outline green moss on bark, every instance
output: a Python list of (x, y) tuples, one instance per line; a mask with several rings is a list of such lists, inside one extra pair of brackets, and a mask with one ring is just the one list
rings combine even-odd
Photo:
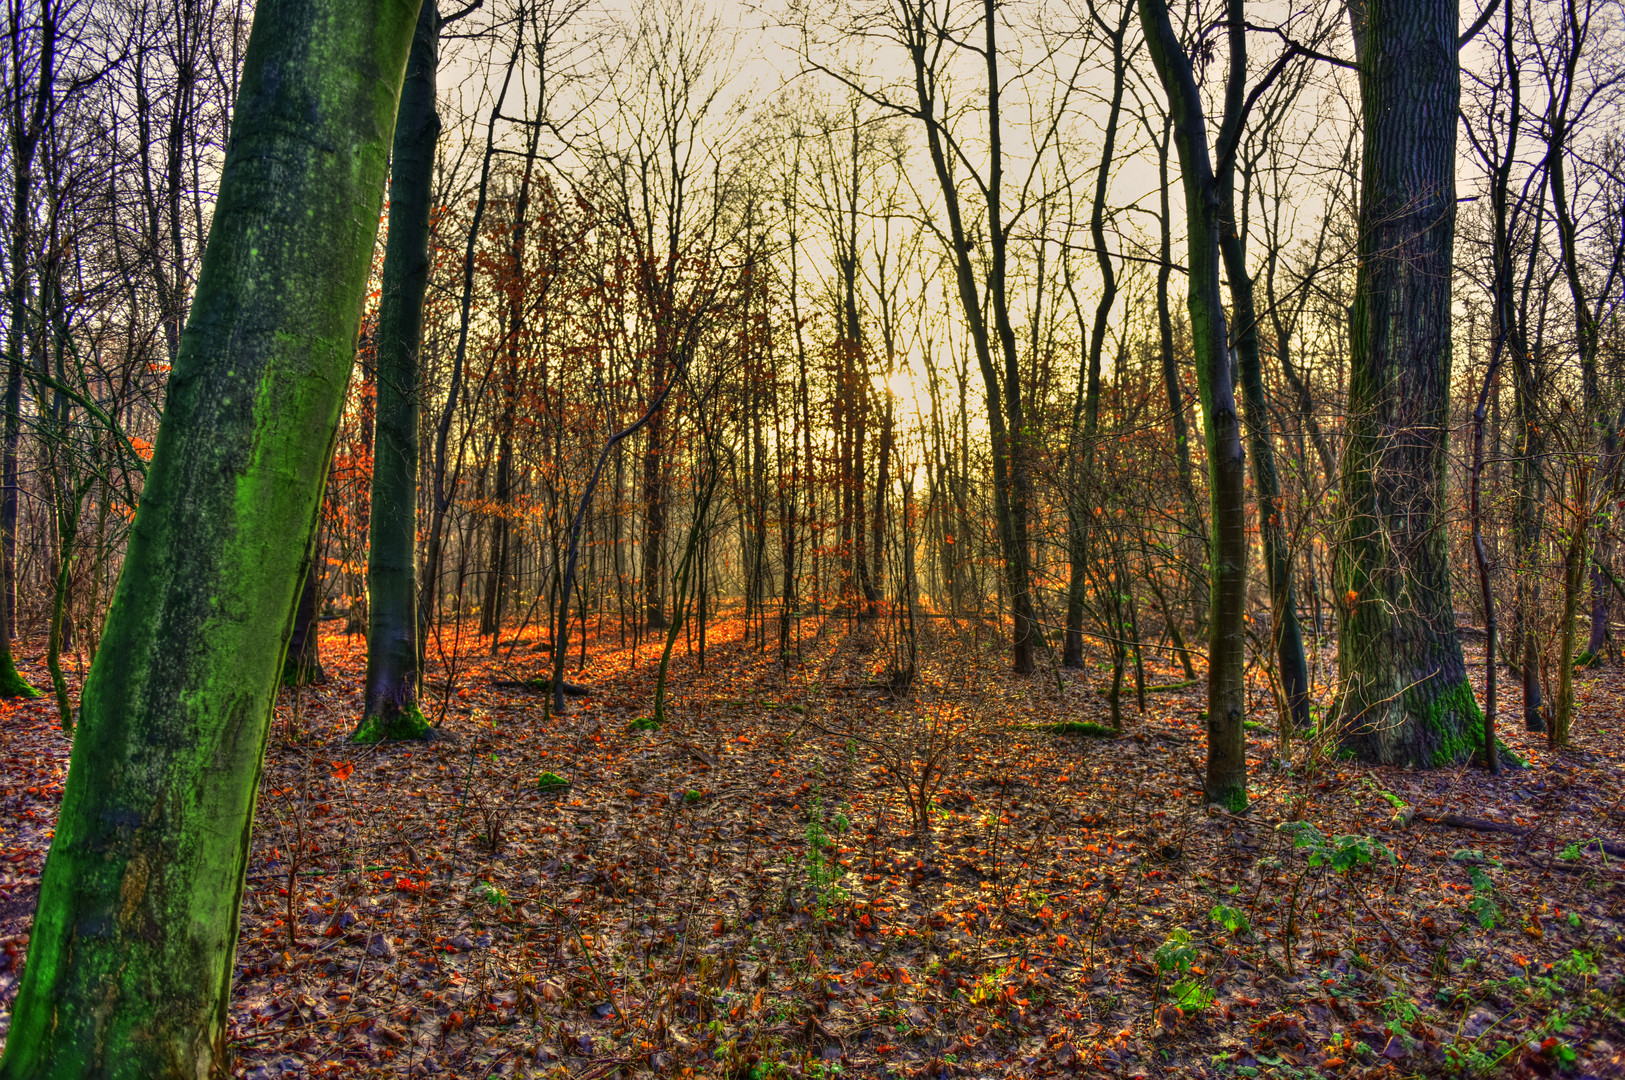
[(394, 711), (386, 715), (376, 715), (365, 718), (350, 737), (352, 743), (371, 744), (386, 740), (419, 740), (431, 737), (433, 729), (415, 703)]
[[(1462, 681), (1444, 693), (1436, 696), (1423, 708), (1423, 725), (1434, 740), (1432, 753), (1419, 763), (1426, 767), (1443, 767), (1483, 760), (1484, 740), (1484, 717), (1468, 682)], [(1497, 748), (1503, 766), (1522, 767), (1527, 763), (1498, 739)]]
[(8, 650), (0, 655), (0, 699), (36, 699), (42, 696), (42, 692), (28, 684), (16, 669), (14, 661)]
[(0, 1071), (0, 1080), (192, 1080), (224, 1073), (231, 978), (255, 798), (294, 606), (351, 368), (364, 289), (372, 258), (398, 90), (419, 5), (415, 0), (260, 0), (254, 14), (213, 221), (145, 487), (98, 653), (84, 688), (80, 721)]

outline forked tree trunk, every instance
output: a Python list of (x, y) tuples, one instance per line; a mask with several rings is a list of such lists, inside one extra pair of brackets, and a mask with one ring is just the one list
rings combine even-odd
[(148, 477), (98, 655), (84, 690), (81, 720), (0, 1073), (0, 1078), (205, 1078), (223, 1070), (233, 958), (254, 804), (274, 695), (349, 374), (379, 214), (397, 96), (419, 4), (414, 0), (262, 0), (256, 10), (210, 237)]
[(1460, 83), (1456, 47), (1458, 4), (1453, 0), (1372, 0), (1367, 4), (1360, 80), (1364, 126), (1358, 265), (1352, 327), (1348, 432), (1343, 464), (1343, 532), (1336, 550), (1334, 586), (1339, 602), (1340, 717), (1345, 745), (1364, 761), (1429, 767), (1464, 762), (1482, 745), (1483, 729), (1455, 628), (1447, 552), (1445, 483), (1450, 374), (1451, 286), (1455, 201), (1455, 142)]
[(435, 152), (441, 125), (436, 109), (439, 21), (436, 0), (424, 0), (413, 38), (394, 135), (389, 200), (389, 226), (382, 276), (377, 336), (376, 410), (368, 559), (368, 606), (367, 665), (362, 718), (354, 737), (361, 741), (420, 736), (428, 729), (417, 704), (419, 680), (416, 542), (419, 453), (422, 313), (429, 273), (430, 216)]

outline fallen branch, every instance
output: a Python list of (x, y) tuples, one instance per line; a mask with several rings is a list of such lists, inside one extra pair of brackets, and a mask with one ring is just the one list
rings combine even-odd
[[(547, 678), (535, 678), (524, 680), (492, 680), (491, 685), (499, 688), (528, 690), (534, 692), (547, 693), (552, 691), (552, 681)], [(566, 681), (562, 681), (562, 691), (565, 695), (576, 696), (589, 696), (592, 692), (590, 687)]]
[[(1403, 828), (1416, 821), (1464, 830), (1520, 836), (1525, 836), (1533, 832), (1534, 828), (1450, 813), (1442, 814), (1421, 814), (1411, 807), (1405, 807), (1394, 815), (1394, 821)], [(1611, 857), (1625, 859), (1625, 844), (1598, 838), (1574, 845), (1582, 852), (1600, 852)]]

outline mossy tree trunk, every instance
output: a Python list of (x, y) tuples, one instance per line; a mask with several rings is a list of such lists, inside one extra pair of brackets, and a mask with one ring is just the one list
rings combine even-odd
[(439, 20), (436, 0), (423, 0), (405, 75), (394, 136), (389, 199), (389, 225), (382, 276), (377, 336), (376, 412), (369, 530), (367, 667), (362, 718), (354, 737), (365, 742), (385, 737), (419, 737), (428, 730), (417, 703), (420, 678), (418, 636), (416, 541), (419, 453), (422, 315), (429, 274), (430, 218), (434, 161), (441, 123), (436, 110)]
[(222, 1070), (232, 966), (254, 802), (288, 631), (345, 393), (378, 219), (397, 95), (418, 8), (417, 0), (261, 0), (255, 13), (213, 224), (147, 482), (97, 657), (84, 690), (80, 724), (0, 1073), (1, 1078), (205, 1078)]
[(1343, 462), (1343, 527), (1334, 562), (1334, 589), (1339, 601), (1340, 720), (1345, 744), (1363, 761), (1430, 767), (1466, 761), (1483, 740), (1482, 721), (1470, 688), (1455, 625), (1446, 544), (1445, 480), (1451, 355), (1451, 280), (1455, 216), (1455, 150), (1459, 83), (1456, 38), (1459, 11), (1455, 0), (1369, 0), (1366, 11), (1360, 78), (1363, 118), (1362, 187), (1346, 447)]
[[(1204, 798), (1238, 811), (1246, 806), (1245, 713), (1246, 702), (1244, 677), (1247, 540), (1245, 513), (1245, 457), (1229, 356), (1219, 268), (1221, 203), (1211, 159), (1202, 102), (1189, 58), (1172, 27), (1165, 0), (1140, 0), (1139, 9), (1148, 47), (1168, 99), (1183, 182), (1187, 217), (1188, 307), (1203, 416), (1211, 502), (1209, 540), (1210, 583), (1207, 760), (1204, 782)], [(1230, 106), (1222, 134), (1240, 123)]]

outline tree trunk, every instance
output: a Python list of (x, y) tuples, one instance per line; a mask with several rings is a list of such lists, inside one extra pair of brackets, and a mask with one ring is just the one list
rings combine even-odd
[(1232, 302), (1232, 340), (1241, 377), (1262, 548), (1272, 612), (1271, 630), (1283, 698), (1288, 715), (1282, 721), (1301, 731), (1310, 728), (1308, 673), (1300, 624), (1297, 616), (1292, 560), (1287, 537), (1262, 376), (1254, 285), (1246, 260), (1245, 241), (1236, 210), (1233, 149), (1245, 119), (1238, 111), (1245, 90), (1246, 36), (1241, 0), (1230, 0), (1231, 71), (1227, 91), (1227, 134), (1216, 184), (1220, 203), (1220, 247)]
[(1187, 209), (1188, 305), (1204, 421), (1211, 503), (1209, 599), (1208, 750), (1203, 797), (1238, 812), (1246, 807), (1245, 713), (1246, 703), (1244, 675), (1247, 540), (1245, 514), (1245, 461), (1228, 352), (1219, 268), (1220, 205), (1210, 158), (1202, 103), (1189, 60), (1171, 26), (1165, 0), (1140, 0), (1139, 8), (1149, 50), (1169, 99)]
[[(1194, 485), (1186, 411), (1175, 349), (1169, 284), (1172, 271), (1172, 227), (1168, 175), (1168, 153), (1172, 122), (1170, 116), (1158, 145), (1160, 204), (1159, 212), (1160, 234), (1159, 262), (1156, 289), (1161, 370), (1169, 407), (1170, 424), (1175, 451), (1182, 516), (1180, 546), (1185, 559), (1193, 593), (1194, 624), (1198, 634), (1207, 624), (1210, 585), (1202, 572), (1208, 538)], [(1169, 607), (1165, 611), (1171, 625), (1176, 616)]]
[(988, 170), (979, 183), (986, 213), (981, 223), (989, 240), (985, 276), (979, 280), (971, 254), (977, 246), (962, 212), (946, 123), (939, 111), (936, 59), (942, 40), (922, 9), (910, 7), (905, 29), (928, 150), (943, 198), (959, 297), (982, 378), (989, 421), (995, 524), (1004, 565), (1000, 583), (1009, 593), (1013, 615), (1012, 666), (1015, 673), (1033, 673), (1039, 633), (1032, 593), (1029, 524), (1032, 490), (1033, 433), (1028, 430), (1013, 326), (1010, 319), (1006, 280), (1008, 231), (1003, 219), (1001, 87), (995, 0), (985, 0), (982, 13), (984, 41), (978, 50), (986, 67), (985, 102), (988, 138)]
[[(41, 692), (24, 681), (16, 669), (13, 654), (16, 612), (16, 534), (20, 496), (19, 456), (21, 447), (24, 337), (30, 303), (29, 229), (33, 216), (33, 161), (47, 122), (56, 110), (54, 79), (59, 12), (49, 1), (40, 7), (35, 56), (27, 56), (29, 29), (23, 22), (23, 12), (33, 5), (13, 6), (8, 17), (11, 55), (5, 59), (16, 80), (8, 95), (12, 195), (7, 243), (8, 276), (6, 304), (5, 373), (0, 430), (0, 698), (38, 698)], [(34, 86), (30, 89), (24, 86), (31, 68)]]
[[(1067, 494), (1068, 554), (1068, 584), (1063, 643), (1063, 666), (1075, 669), (1085, 667), (1082, 626), (1087, 591), (1088, 561), (1097, 490), (1094, 475), (1095, 445), (1098, 435), (1101, 359), (1106, 329), (1117, 290), (1115, 272), (1107, 250), (1104, 217), (1127, 73), (1123, 46), (1132, 13), (1126, 6), (1117, 29), (1111, 35), (1113, 66), (1113, 87), (1091, 206), (1090, 233), (1102, 279), (1101, 291), (1075, 396), (1072, 423), (1073, 435), (1081, 441), (1068, 456), (1070, 478)], [(1063, 258), (1066, 286), (1077, 317), (1080, 334), (1087, 332), (1070, 270), (1070, 260)]]
[[(665, 629), (669, 625), (665, 611), (662, 575), (667, 503), (665, 470), (663, 460), (665, 431), (663, 415), (657, 412), (652, 416), (648, 425), (643, 460), (643, 476), (645, 523), (642, 556), (646, 627), (652, 630)], [(657, 364), (651, 378), (651, 386), (657, 389), (662, 385), (665, 365), (657, 355)]]
[(320, 590), (320, 575), (317, 568), (313, 550), (297, 596), (286, 655), (283, 662), (282, 681), (283, 686), (300, 686), (317, 684), (326, 681), (319, 659), (317, 609)]
[(1364, 761), (1425, 767), (1464, 762), (1480, 747), (1484, 734), (1455, 629), (1445, 530), (1452, 259), (1455, 216), (1455, 139), (1459, 90), (1456, 38), (1459, 5), (1453, 0), (1373, 0), (1367, 5), (1360, 82), (1364, 120), (1358, 268), (1352, 330), (1347, 447), (1343, 459), (1343, 533), (1335, 555), (1334, 582), (1339, 604), (1340, 717), (1345, 745)]
[(152, 462), (97, 660), (84, 688), (82, 713), (0, 1078), (204, 1078), (224, 1068), (230, 983), (253, 810), (272, 704), (348, 377), (379, 214), (397, 95), (419, 5), (411, 0), (262, 0), (255, 14), (212, 230)]
[(436, 108), (439, 22), (436, 0), (423, 0), (408, 62), (394, 136), (389, 198), (389, 221), (378, 318), (375, 428), (368, 563), (368, 633), (363, 715), (353, 737), (362, 742), (384, 737), (418, 737), (428, 730), (417, 703), (419, 680), (416, 543), (419, 454), (422, 314), (429, 274), (430, 218), (435, 151), (441, 124)]

